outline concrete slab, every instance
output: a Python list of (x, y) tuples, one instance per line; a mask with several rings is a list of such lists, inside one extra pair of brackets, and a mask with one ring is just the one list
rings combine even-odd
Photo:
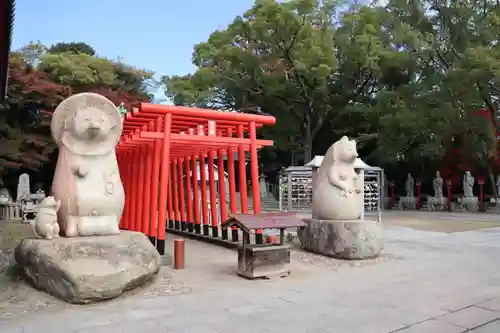
[(480, 308), (472, 306), (464, 309), (435, 318), (439, 321), (451, 324), (468, 329), (471, 329), (490, 322), (496, 319), (500, 318), (500, 313), (493, 311)]
[(471, 332), (474, 333), (496, 333), (500, 332), (500, 320), (495, 320), (497, 321), (492, 322), (478, 328), (472, 330)]
[[(387, 244), (381, 257), (377, 260), (359, 261), (343, 261), (303, 252), (296, 248), (292, 251), (292, 276), (283, 279), (250, 281), (236, 276), (237, 256), (234, 251), (190, 240), (186, 241), (186, 269), (181, 271), (168, 270), (169, 277), (191, 287), (190, 293), (181, 295), (167, 295), (145, 298), (139, 294), (91, 307), (82, 306), (69, 309), (52, 309), (0, 321), (0, 333), (27, 333), (148, 332), (234, 332), (330, 332), (355, 333), (424, 332), (455, 333), (470, 329), (478, 333), (499, 332), (495, 319), (500, 317), (500, 266), (495, 264), (500, 256), (500, 228), (477, 230), (450, 234), (414, 230), (406, 228), (386, 226), (385, 232)], [(167, 238), (167, 251), (172, 252), (173, 236)]]

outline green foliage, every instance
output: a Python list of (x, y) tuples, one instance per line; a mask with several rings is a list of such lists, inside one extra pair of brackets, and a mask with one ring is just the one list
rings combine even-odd
[(51, 46), (48, 50), (49, 53), (57, 54), (58, 53), (71, 53), (80, 54), (78, 53), (86, 54), (92, 56), (96, 54), (94, 48), (87, 44), (82, 42), (76, 42), (66, 43), (62, 42), (64, 43), (58, 43)]
[[(256, 105), (277, 118), (277, 126), (264, 130), (266, 136), (275, 139), (275, 153), (302, 154), (308, 160), (316, 150), (321, 153), (340, 135), (346, 134), (356, 137), (365, 153), (377, 163), (414, 163), (441, 159), (451, 147), (461, 148), (466, 158), (490, 169), (497, 155), (497, 142), (495, 130), (499, 130), (498, 117), (500, 58), (500, 4), (490, 1), (448, 2), (391, 0), (385, 5), (363, 5), (333, 1), (297, 0), (278, 3), (273, 0), (257, 0), (251, 9), (236, 19), (226, 29), (215, 31), (207, 41), (194, 46), (193, 62), (199, 69), (191, 75), (162, 78), (168, 95), (176, 104), (238, 109)], [(494, 126), (485, 118), (478, 118), (474, 111), (485, 107)]]
[(16, 179), (21, 169), (27, 171), (38, 171), (49, 161), (49, 157), (55, 147), (50, 136), (50, 127), (51, 111), (65, 98), (74, 93), (92, 91), (102, 94), (118, 105), (122, 103), (127, 109), (134, 103), (150, 100), (150, 88), (156, 84), (152, 78), (153, 72), (136, 68), (118, 61), (114, 61), (93, 55), (95, 51), (85, 43), (60, 43), (48, 48), (41, 44), (32, 42), (12, 54), (9, 75), (9, 83), (6, 103), (0, 106), (0, 173), (0, 184), (4, 175), (14, 174)]

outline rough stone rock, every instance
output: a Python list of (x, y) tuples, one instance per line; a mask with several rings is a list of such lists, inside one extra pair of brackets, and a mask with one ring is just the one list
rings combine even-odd
[(160, 256), (155, 248), (144, 234), (135, 232), (124, 231), (117, 235), (93, 237), (61, 238), (51, 240), (28, 238), (20, 242), (15, 251), (15, 259), (35, 286), (59, 298), (71, 303), (89, 303), (114, 298), (127, 291), (137, 287), (152, 279), (159, 272), (161, 261)]
[(302, 246), (305, 250), (321, 254), (332, 257), (344, 259), (365, 259), (377, 257), (383, 249), (384, 243), (382, 232), (382, 224), (375, 221), (363, 220), (342, 221), (330, 220), (305, 219), (306, 227), (298, 228), (298, 235)]

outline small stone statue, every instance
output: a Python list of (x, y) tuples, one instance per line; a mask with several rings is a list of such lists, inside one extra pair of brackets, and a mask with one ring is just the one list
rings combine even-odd
[(406, 195), (406, 197), (411, 198), (415, 197), (414, 196), (414, 180), (411, 174), (409, 172), (408, 175), (405, 185)]
[(51, 125), (52, 136), (59, 147), (59, 153), (52, 188), (52, 192), (56, 200), (60, 200), (61, 204), (58, 214), (59, 223), (62, 231), (67, 237), (118, 234), (119, 230), (119, 221), (121, 217), (124, 205), (124, 189), (120, 178), (115, 151), (115, 147), (119, 141), (122, 130), (122, 123), (119, 110), (113, 103), (101, 95), (93, 93), (80, 93), (72, 96), (63, 101), (56, 109), (53, 114)]
[(58, 238), (60, 229), (57, 220), (57, 213), (61, 205), (61, 201), (59, 200), (56, 201), (53, 196), (49, 196), (44, 199), (38, 206), (38, 212), (34, 221), (33, 229), (36, 235), (40, 238), (44, 238), (48, 240), (52, 240), (54, 238)]
[(440, 175), (440, 171), (436, 171), (436, 176), (433, 181), (434, 195), (435, 198), (442, 198), (443, 196), (443, 179)]
[(354, 169), (354, 161), (358, 156), (356, 146), (356, 142), (344, 136), (330, 147), (325, 155), (318, 172), (315, 189), (313, 194), (312, 213), (314, 219), (327, 220), (357, 220), (361, 215), (361, 209), (363, 209), (361, 202), (362, 196), (362, 183)]
[(38, 194), (45, 194), (44, 190), (43, 189), (43, 185), (39, 183), (39, 184), (36, 185), (36, 188), (35, 193)]
[(0, 204), (4, 204), (9, 203), (13, 201), (11, 196), (7, 188), (1, 188), (0, 191)]
[(463, 191), (464, 197), (473, 197), (473, 188), (475, 181), (473, 176), (472, 176), (470, 171), (466, 171), (463, 178)]
[(498, 175), (497, 176), (496, 184), (497, 190), (497, 197), (500, 197), (500, 174)]

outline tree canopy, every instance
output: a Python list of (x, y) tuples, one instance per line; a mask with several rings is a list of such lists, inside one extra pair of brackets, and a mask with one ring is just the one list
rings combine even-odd
[(48, 47), (38, 43), (31, 43), (12, 53), (9, 74), (9, 83), (6, 101), (0, 107), (0, 168), (0, 183), (3, 177), (13, 171), (39, 171), (50, 159), (51, 154), (55, 147), (50, 136), (50, 127), (51, 113), (62, 100), (72, 94), (87, 91), (97, 92), (107, 97), (117, 105), (124, 103), (126, 107), (141, 101), (147, 101), (150, 97), (150, 87), (154, 84), (151, 71), (136, 68), (118, 61), (113, 61), (96, 55), (93, 47), (81, 42), (74, 43), (61, 43)]
[(198, 67), (194, 73), (183, 76), (163, 77), (167, 96), (176, 104), (242, 110), (255, 105), (277, 118), (277, 125), (264, 134), (275, 140), (274, 154), (281, 155), (283, 165), (311, 159), (314, 153), (323, 153), (330, 144), (342, 135), (347, 134), (357, 139), (364, 158), (383, 166), (403, 163), (421, 171), (422, 164), (440, 161), (451, 149), (460, 149), (463, 160), (488, 169), (492, 174), (497, 158), (498, 103), (500, 6), (497, 1), (444, 1), (426, 0), (414, 1), (392, 0), (383, 5), (355, 3), (335, 0), (295, 0), (284, 2), (272, 0), (256, 0), (252, 8), (234, 20), (227, 28), (213, 32), (207, 40), (194, 46), (193, 63)]

